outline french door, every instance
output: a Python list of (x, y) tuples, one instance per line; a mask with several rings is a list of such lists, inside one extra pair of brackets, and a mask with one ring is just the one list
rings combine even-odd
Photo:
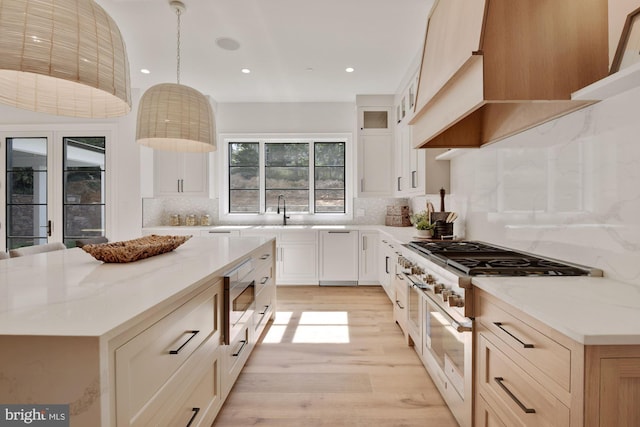
[(69, 132), (1, 132), (0, 137), (0, 167), (5, 178), (0, 197), (0, 202), (3, 208), (0, 214), (0, 238), (5, 250), (26, 246), (38, 245), (53, 241), (61, 241), (70, 247), (75, 246), (75, 240), (81, 238), (104, 236), (106, 227), (106, 158), (107, 138), (104, 133), (86, 132), (79, 136)]

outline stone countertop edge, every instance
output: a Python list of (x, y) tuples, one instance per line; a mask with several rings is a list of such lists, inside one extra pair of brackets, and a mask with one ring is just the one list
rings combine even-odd
[(500, 299), (579, 343), (586, 345), (640, 345), (640, 286), (599, 277), (575, 276), (550, 278), (540, 277), (474, 277), (472, 281), (473, 285)]
[(254, 237), (227, 239), (213, 239), (195, 236), (171, 252), (128, 263), (102, 263), (80, 249), (76, 248), (4, 260), (0, 265), (0, 335), (82, 336), (107, 338), (115, 335), (132, 323), (176, 302), (212, 279), (222, 276), (231, 268), (246, 259), (251, 252), (274, 239), (263, 237)]

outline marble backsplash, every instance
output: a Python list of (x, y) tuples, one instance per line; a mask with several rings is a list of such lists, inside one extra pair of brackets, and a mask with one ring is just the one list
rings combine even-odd
[[(194, 214), (199, 218), (206, 213), (210, 216), (212, 225), (230, 225), (239, 223), (230, 221), (222, 221), (218, 220), (219, 199), (201, 198), (143, 198), (143, 227), (162, 226), (170, 226), (170, 215), (175, 214), (181, 215), (183, 226), (186, 215)], [(291, 223), (314, 224), (322, 225), (329, 224), (377, 225), (385, 223), (386, 209), (387, 205), (408, 205), (409, 201), (405, 198), (356, 198), (353, 202), (353, 209), (355, 213), (352, 220), (346, 222), (343, 217), (337, 217), (318, 215), (311, 216), (297, 215), (293, 218)], [(259, 219), (251, 224), (265, 223)]]
[(460, 214), (459, 222), (464, 224), (466, 238), (486, 241), (599, 268), (610, 278), (640, 285), (640, 133), (640, 87), (500, 142), (476, 150), (467, 150), (451, 160), (452, 195), (449, 205)]

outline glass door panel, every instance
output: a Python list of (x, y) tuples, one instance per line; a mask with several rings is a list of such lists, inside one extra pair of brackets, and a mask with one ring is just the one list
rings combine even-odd
[(48, 220), (47, 203), (48, 199), (47, 138), (6, 138), (6, 158), (7, 162), (6, 173), (7, 190), (6, 199), (6, 211), (7, 223), (6, 246), (9, 249), (46, 243), (51, 231)]
[(63, 184), (63, 216), (64, 226), (63, 235), (64, 243), (69, 247), (74, 247), (76, 239), (105, 236), (105, 202), (106, 198), (105, 163), (105, 137), (64, 137), (63, 142), (64, 153)]

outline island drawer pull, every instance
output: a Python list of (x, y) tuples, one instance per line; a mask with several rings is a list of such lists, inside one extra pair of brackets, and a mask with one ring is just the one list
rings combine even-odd
[(534, 348), (534, 344), (529, 344), (524, 342), (520, 339), (504, 328), (502, 322), (493, 322), (493, 324), (510, 336), (519, 343), (524, 347), (522, 348)]
[(503, 384), (504, 378), (502, 377), (494, 377), (494, 379), (498, 384), (508, 395), (524, 412), (529, 414), (532, 413), (536, 413), (535, 409), (531, 408), (527, 408), (507, 387)]
[(264, 284), (269, 280), (269, 276), (265, 276), (261, 279), (260, 284)]
[(188, 334), (192, 334), (178, 349), (174, 350), (170, 350), (169, 354), (178, 354), (200, 331), (198, 330), (190, 330), (192, 331), (187, 331)]
[(232, 354), (233, 357), (235, 357), (239, 356), (241, 352), (242, 352), (245, 347), (247, 343), (247, 340), (241, 340), (240, 342), (242, 343), (238, 351), (237, 352)]
[(397, 300), (395, 301), (397, 305), (400, 309), (404, 309), (405, 307), (401, 305), (399, 300)]
[(268, 312), (270, 305), (266, 305), (264, 307), (264, 311), (259, 313), (262, 317), (263, 316)]
[(200, 408), (195, 407), (193, 408), (192, 409), (193, 413), (186, 427), (190, 427), (200, 410)]
[(260, 257), (261, 260), (265, 260), (269, 258), (270, 258), (271, 254), (265, 254)]

